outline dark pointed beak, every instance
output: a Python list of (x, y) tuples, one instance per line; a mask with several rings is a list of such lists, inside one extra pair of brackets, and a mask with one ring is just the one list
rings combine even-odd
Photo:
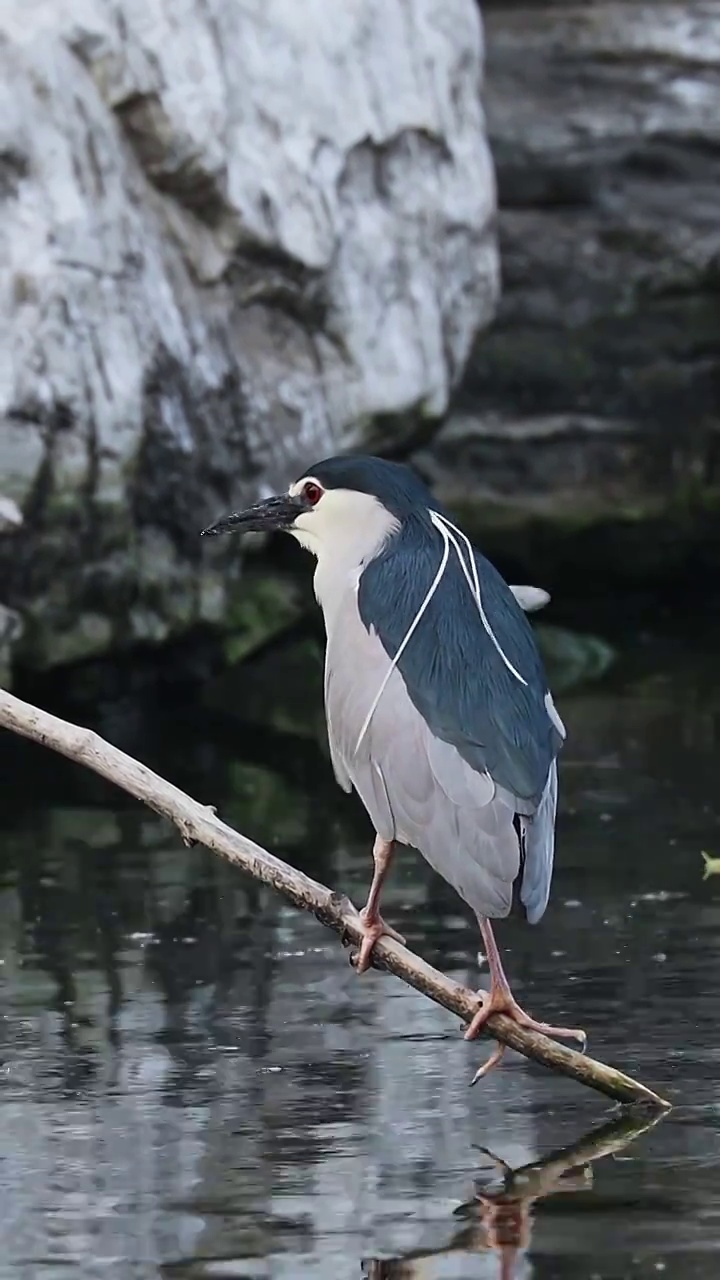
[(309, 508), (302, 498), (285, 494), (272, 497), (258, 503), (243, 511), (231, 514), (202, 530), (201, 536), (212, 536), (233, 532), (267, 532), (290, 529), (298, 516)]

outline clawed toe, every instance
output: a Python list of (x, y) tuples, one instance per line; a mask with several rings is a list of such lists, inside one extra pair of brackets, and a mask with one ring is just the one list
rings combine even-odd
[(573, 1039), (578, 1041), (580, 1045), (580, 1051), (584, 1053), (587, 1043), (587, 1034), (583, 1029), (560, 1027), (536, 1020), (526, 1013), (518, 1006), (514, 1006), (503, 1011), (523, 1028), (557, 1039)]
[(470, 1082), (471, 1087), (488, 1074), (499, 1064), (503, 1057), (506, 1047), (502, 1042), (497, 1042), (495, 1047), (487, 1060), (476, 1072)]
[(363, 934), (363, 939), (359, 951), (353, 961), (354, 966), (358, 973), (363, 973), (371, 966), (373, 949), (377, 941), (383, 936), (391, 938), (405, 945), (405, 937), (387, 923), (379, 915), (369, 921), (363, 910), (359, 913)]
[[(490, 1016), (494, 1013), (501, 1013), (508, 1017), (525, 1029), (559, 1039), (576, 1039), (579, 1043), (581, 1052), (585, 1051), (588, 1037), (583, 1029), (559, 1027), (535, 1020), (522, 1009), (512, 997), (505, 996), (501, 993), (480, 991), (477, 996), (481, 1001), (481, 1006), (476, 1012), (464, 1033), (464, 1039), (471, 1040), (477, 1037)], [(502, 1059), (506, 1046), (499, 1041), (487, 1061), (478, 1070), (470, 1082), (472, 1086), (487, 1075)]]
[[(491, 1015), (502, 1014), (524, 1029), (555, 1038), (577, 1040), (580, 1044), (580, 1051), (584, 1052), (587, 1042), (587, 1035), (582, 1029), (558, 1027), (534, 1019), (523, 1010), (514, 998), (505, 973), (490, 921), (486, 917), (478, 916), (490, 973), (490, 992), (481, 991), (477, 993), (480, 1005), (463, 1034), (467, 1041), (477, 1037)], [(498, 1043), (485, 1064), (475, 1073), (471, 1085), (485, 1076), (502, 1060), (505, 1044)]]

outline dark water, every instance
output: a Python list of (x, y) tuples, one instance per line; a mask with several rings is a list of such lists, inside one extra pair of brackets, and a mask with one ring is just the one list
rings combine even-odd
[[(616, 1115), (603, 1099), (509, 1055), (504, 1066), (472, 1091), (466, 1086), (487, 1045), (465, 1045), (457, 1021), (386, 974), (354, 975), (335, 936), (201, 849), (185, 849), (166, 825), (79, 769), (4, 736), (0, 742), (3, 791), (0, 874), (0, 1280), (276, 1277), (280, 1280), (509, 1277), (604, 1280), (662, 1276), (709, 1280), (720, 1274), (720, 877), (702, 880), (701, 849), (720, 854), (720, 697), (715, 673), (716, 633), (696, 645), (633, 642), (610, 677), (559, 699), (571, 734), (563, 766), (559, 861), (551, 908), (541, 926), (499, 930), (521, 1001), (540, 1016), (586, 1026), (592, 1050), (672, 1098), (672, 1114), (623, 1148), (623, 1133), (590, 1134)], [(313, 653), (279, 657), (208, 693), (202, 709), (165, 694), (162, 705), (120, 699), (97, 716), (104, 733), (157, 766), (236, 825), (360, 902), (370, 876), (370, 833), (360, 806), (336, 790), (319, 738), (319, 670)], [(464, 981), (475, 976), (478, 938), (461, 904), (414, 854), (404, 855), (386, 895), (386, 913), (428, 959)], [(524, 1178), (499, 1168), (481, 1147), (514, 1169), (546, 1160)]]

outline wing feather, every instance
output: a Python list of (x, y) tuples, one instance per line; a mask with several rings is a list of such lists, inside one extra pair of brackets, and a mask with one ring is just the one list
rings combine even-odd
[(542, 917), (548, 902), (553, 868), (558, 784), (557, 765), (553, 760), (550, 770), (546, 788), (536, 813), (522, 824), (525, 843), (525, 860), (520, 895), (529, 923), (534, 924)]
[(495, 917), (507, 915), (512, 905), (513, 884), (520, 866), (519, 840), (513, 825), (515, 803), (486, 772), (474, 769), (452, 745), (436, 737), (411, 700), (401, 673), (393, 670), (359, 746), (357, 740), (372, 701), (391, 664), (378, 636), (362, 625), (353, 593), (349, 593), (335, 614), (327, 646), (325, 688), (329, 736), (337, 774), (352, 781), (381, 836), (413, 845), (477, 912)]
[[(540, 801), (560, 739), (544, 703), (547, 681), (532, 629), (508, 586), (489, 562), (475, 553), (485, 603), (497, 640), (526, 683), (519, 682), (487, 635), (456, 557), (451, 555), (441, 584), (397, 664), (413, 701), (436, 735), (453, 744), (475, 770), (488, 772), (501, 785), (534, 808)], [(374, 627), (390, 658), (396, 655), (434, 577), (443, 548), (439, 537), (431, 527), (423, 541), (411, 540), (405, 527), (382, 554), (368, 564), (359, 581), (358, 605), (365, 627)]]
[[(504, 858), (508, 874), (499, 878), (507, 885), (518, 874), (519, 846), (517, 831), (508, 832), (507, 820), (519, 815), (524, 832), (524, 852), (520, 898), (530, 919), (539, 919), (547, 903), (552, 873), (557, 792), (556, 757), (565, 733), (553, 704), (534, 634), (516, 597), (491, 563), (474, 551), (485, 616), (481, 617), (456, 554), (450, 555), (441, 584), (427, 606), (420, 624), (403, 649), (403, 641), (437, 573), (444, 542), (429, 520), (419, 526), (407, 521), (378, 557), (370, 562), (359, 579), (358, 606), (365, 628), (377, 636), (388, 659), (399, 657), (387, 690), (397, 675), (428, 734), (426, 753), (431, 772), (446, 800), (458, 811), (444, 816), (466, 854), (476, 845), (475, 860), (482, 859), (493, 877)], [(429, 830), (420, 849), (433, 864), (440, 834)], [(492, 800), (486, 799), (488, 779), (495, 786)], [(394, 789), (387, 783), (392, 805), (397, 806)], [(452, 755), (443, 755), (442, 747), (452, 748)], [(467, 768), (457, 768), (458, 756)], [(444, 864), (438, 869), (450, 879)], [(493, 636), (485, 629), (489, 618)], [(472, 802), (482, 795), (483, 805)]]

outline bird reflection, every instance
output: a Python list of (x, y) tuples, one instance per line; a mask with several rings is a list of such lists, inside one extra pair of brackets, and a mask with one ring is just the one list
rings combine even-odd
[(454, 1210), (454, 1216), (464, 1219), (464, 1224), (445, 1247), (431, 1250), (412, 1250), (397, 1259), (363, 1259), (361, 1274), (367, 1280), (424, 1280), (428, 1273), (424, 1265), (432, 1258), (448, 1257), (453, 1254), (495, 1252), (499, 1261), (498, 1280), (515, 1280), (517, 1258), (531, 1243), (534, 1206), (543, 1199), (557, 1195), (589, 1190), (593, 1184), (592, 1163), (608, 1156), (617, 1154), (664, 1118), (662, 1114), (628, 1114), (595, 1128), (571, 1145), (554, 1151), (537, 1161), (513, 1169), (501, 1158), (484, 1148), (480, 1149), (502, 1179), (501, 1189), (489, 1190), (486, 1179), (475, 1179), (471, 1198)]

